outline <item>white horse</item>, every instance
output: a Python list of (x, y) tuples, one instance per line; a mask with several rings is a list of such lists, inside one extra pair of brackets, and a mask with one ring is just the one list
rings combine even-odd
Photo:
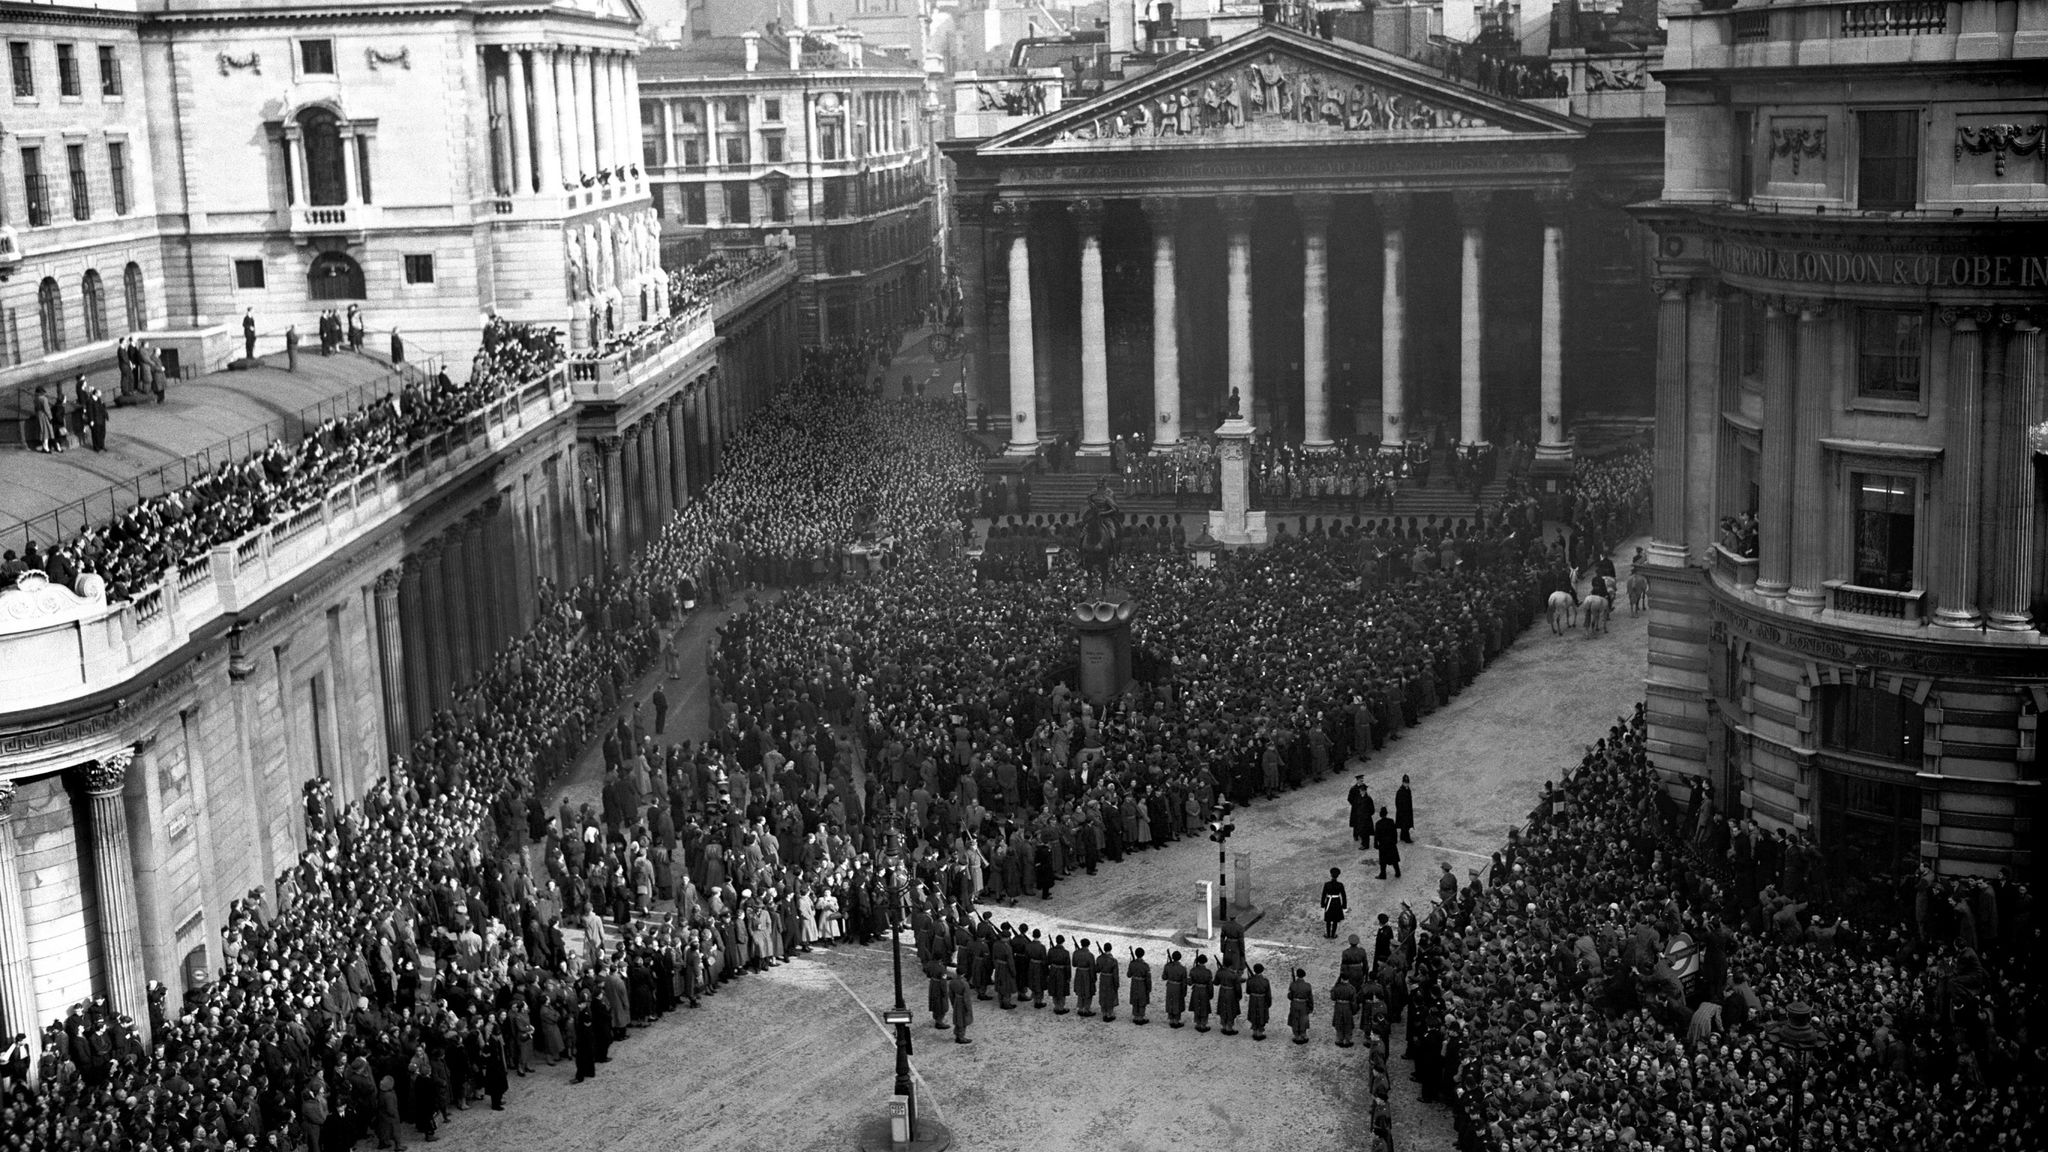
[(1577, 606), (1571, 594), (1563, 590), (1558, 590), (1550, 594), (1547, 601), (1547, 610), (1550, 623), (1554, 634), (1563, 635), (1567, 627), (1575, 626), (1577, 622)]
[(1633, 572), (1627, 583), (1627, 590), (1631, 615), (1638, 616), (1646, 609), (1649, 589), (1647, 578), (1642, 572)]
[(1581, 605), (1585, 627), (1588, 634), (1600, 633), (1604, 634), (1607, 630), (1607, 622), (1612, 607), (1607, 597), (1596, 595), (1587, 595)]

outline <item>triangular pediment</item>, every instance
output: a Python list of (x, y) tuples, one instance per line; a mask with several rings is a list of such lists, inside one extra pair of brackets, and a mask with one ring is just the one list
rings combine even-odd
[(1363, 45), (1317, 39), (1277, 25), (1263, 25), (1217, 47), (996, 136), (980, 147), (981, 154), (1225, 147), (1262, 147), (1349, 142), (1546, 137), (1567, 141), (1583, 134), (1583, 127), (1570, 117), (1454, 82), (1416, 62)]

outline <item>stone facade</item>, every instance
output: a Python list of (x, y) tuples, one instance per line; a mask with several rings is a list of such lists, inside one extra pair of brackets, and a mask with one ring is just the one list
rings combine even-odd
[[(2048, 185), (2037, 143), (2048, 133), (2041, 59), (2048, 54), (2048, 4), (2020, 3), (2013, 25), (1989, 21), (1991, 4), (1907, 10), (1823, 3), (1707, 9), (1688, 3), (1667, 10), (1671, 31), (1663, 76), (1671, 118), (1663, 196), (1636, 211), (1657, 233), (1657, 458), (1648, 688), (1651, 750), (1674, 784), (1705, 775), (1725, 813), (1815, 834), (1844, 873), (1886, 876), (1929, 864), (1941, 872), (1987, 874), (2039, 866), (2029, 838), (2039, 812), (2038, 715), (2048, 704), (2048, 644), (2039, 628), (2048, 608), (2042, 430), (2048, 414), (2039, 305), (2048, 289), (2048, 249), (2040, 242)], [(1939, 84), (1922, 66), (1942, 62)]]

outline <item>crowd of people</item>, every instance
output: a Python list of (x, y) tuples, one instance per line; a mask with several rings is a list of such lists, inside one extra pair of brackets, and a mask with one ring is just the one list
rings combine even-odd
[(2030, 891), (2019, 882), (1919, 878), (1903, 890), (1904, 914), (1850, 922), (1809, 841), (1732, 822), (1696, 797), (1681, 810), (1649, 763), (1641, 707), (1590, 749), (1574, 773), (1546, 789), (1529, 822), (1464, 886), (1447, 874), (1442, 900), (1420, 928), (1406, 980), (1413, 998), (1406, 1043), (1426, 1096), (1452, 1104), (1468, 1152), (1532, 1149), (1878, 1150), (2040, 1147), (2036, 1126), (2048, 1099), (2048, 1016), (2034, 953), (2038, 932)]
[(561, 356), (552, 334), (494, 317), (485, 328), (485, 342), (466, 381), (456, 384), (444, 370), (432, 376), (408, 372), (401, 390), (324, 421), (293, 443), (275, 439), (260, 451), (203, 473), (184, 487), (140, 502), (107, 522), (93, 525), (46, 556), (61, 556), (68, 572), (99, 574), (111, 600), (129, 599), (209, 550), (318, 502), (337, 483), (389, 462), (419, 440), (465, 419), (484, 405), (548, 371)]
[(1562, 518), (1571, 528), (1574, 563), (1582, 566), (1610, 552), (1619, 543), (1640, 530), (1650, 513), (1653, 488), (1651, 451), (1646, 445), (1635, 445), (1602, 457), (1582, 457), (1574, 462), (1571, 484)]

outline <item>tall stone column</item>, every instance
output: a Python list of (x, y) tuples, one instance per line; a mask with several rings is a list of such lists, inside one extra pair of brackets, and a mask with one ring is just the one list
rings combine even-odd
[(671, 467), (671, 452), (668, 419), (668, 404), (664, 401), (649, 418), (649, 426), (652, 442), (652, 470), (650, 476), (652, 487), (656, 536), (660, 533), (673, 511), (670, 489)]
[(1007, 306), (1009, 397), (1011, 412), (1011, 432), (1007, 453), (1011, 455), (1032, 455), (1037, 451), (1035, 334), (1032, 303), (1029, 240), (1030, 203), (1026, 201), (1004, 199), (993, 204), (996, 219), (1005, 227), (1008, 237), (1008, 295)]
[(1565, 200), (1561, 195), (1539, 199), (1542, 216), (1542, 258), (1539, 333), (1540, 426), (1536, 454), (1539, 458), (1563, 460), (1573, 455), (1563, 424), (1562, 317)]
[[(427, 546), (406, 557), (399, 586), (399, 605), (402, 634), (400, 648), (403, 654), (404, 698), (408, 732), (424, 732), (430, 724), (434, 709), (434, 675), (431, 634), (432, 625), (427, 608), (430, 562)], [(392, 747), (393, 753), (411, 756), (411, 742), (409, 738), (405, 743)]]
[(1482, 281), (1484, 250), (1484, 228), (1489, 196), (1483, 189), (1454, 193), (1461, 232), (1460, 384), (1460, 443), (1466, 445), (1481, 444), (1485, 439), (1482, 363), (1484, 336)]
[(1180, 385), (1178, 335), (1177, 286), (1175, 252), (1178, 200), (1170, 197), (1147, 197), (1142, 205), (1150, 223), (1154, 242), (1153, 279), (1153, 372), (1154, 444), (1165, 448), (1180, 443)]
[(442, 602), (444, 609), (442, 615), (449, 659), (447, 680), (443, 687), (445, 700), (470, 683), (474, 672), (469, 631), (470, 619), (469, 602), (473, 590), (469, 570), (466, 525), (457, 523), (443, 535), (442, 573), (443, 577)]
[(557, 100), (564, 184), (579, 184), (580, 177), (593, 171), (589, 147), (590, 126), (584, 108), (584, 74), (579, 50), (565, 45), (557, 50), (555, 61)]
[(1381, 419), (1382, 447), (1397, 447), (1405, 440), (1405, 232), (1410, 201), (1406, 193), (1393, 192), (1377, 194), (1375, 200), (1382, 226), (1383, 249)]
[(539, 193), (556, 196), (562, 189), (562, 150), (561, 113), (556, 82), (556, 50), (550, 45), (537, 45), (532, 48), (531, 73), (534, 91), (536, 175)]
[(589, 55), (591, 103), (595, 127), (595, 164), (600, 171), (615, 168), (617, 143), (611, 76), (613, 53), (608, 50), (593, 50)]
[[(17, 787), (12, 780), (0, 779), (0, 1011), (5, 1011), (0, 1026), (8, 1036), (21, 1032), (34, 1037), (42, 1023), (36, 1007), (35, 983), (24, 912), (24, 893), (17, 863), (15, 834), (12, 819)], [(30, 1060), (30, 1076), (36, 1076), (35, 1059)]]
[(1764, 598), (1781, 599), (1788, 593), (1791, 581), (1791, 557), (1794, 455), (1797, 446), (1794, 323), (1784, 301), (1773, 298), (1766, 307), (1764, 404), (1759, 485), (1759, 565), (1754, 591)]
[(532, 144), (530, 139), (531, 107), (524, 47), (514, 46), (506, 50), (509, 82), (509, 104), (508, 115), (511, 133), (513, 168), (510, 192), (519, 195), (530, 194), (533, 190)]
[(410, 746), (405, 670), (406, 660), (403, 641), (400, 602), (402, 576), (400, 570), (393, 568), (380, 573), (374, 582), (373, 599), (378, 645), (381, 699), (387, 746), (393, 754), (406, 754)]
[(492, 136), (498, 178), (494, 190), (500, 194), (510, 194), (516, 183), (510, 109), (509, 80), (505, 75), (493, 75), (487, 64), (491, 50), (487, 48), (480, 51), (487, 88), (489, 106), (498, 129)]
[(1248, 195), (1226, 195), (1218, 199), (1227, 229), (1227, 298), (1226, 303), (1228, 388), (1239, 396), (1241, 419), (1257, 425), (1255, 384), (1253, 372), (1251, 254), (1251, 230), (1256, 215), (1257, 199)]
[(1814, 611), (1826, 604), (1828, 497), (1824, 490), (1821, 439), (1830, 433), (1828, 410), (1832, 381), (1830, 317), (1834, 310), (1827, 301), (1808, 300), (1800, 310), (1798, 330), (1797, 440), (1794, 449), (1792, 578), (1787, 603)]
[(2036, 527), (2037, 475), (2029, 440), (2030, 430), (2048, 423), (2048, 373), (2044, 373), (2044, 336), (2038, 323), (2021, 317), (2010, 334), (2006, 356), (2006, 376), (1999, 416), (1985, 425), (1996, 440), (1991, 455), (1996, 484), (1989, 496), (1994, 539), (1987, 565), (1985, 612), (1990, 628), (2003, 631), (2026, 631), (2035, 626), (2031, 612), (2032, 582), (2037, 553)]
[[(153, 740), (144, 740), (134, 746), (135, 758), (131, 771), (138, 786), (125, 788), (120, 799), (125, 810), (132, 865), (141, 963), (144, 980), (155, 980), (173, 988), (180, 986), (177, 975), (179, 965), (164, 884), (165, 834), (159, 820), (162, 805), (153, 753)], [(146, 1018), (138, 1021), (145, 1037), (149, 1030)]]
[(466, 604), (470, 645), (471, 681), (481, 677), (490, 666), (495, 650), (498, 625), (497, 614), (497, 586), (501, 575), (494, 563), (494, 545), (490, 529), (492, 512), (489, 504), (466, 517), (464, 525), (465, 558), (470, 594)]
[(1949, 433), (1939, 471), (1936, 528), (1932, 588), (1934, 607), (1932, 622), (1937, 626), (1974, 629), (1982, 623), (1974, 598), (1979, 543), (1978, 528), (1980, 470), (1978, 448), (1984, 408), (1983, 387), (1984, 333), (1978, 309), (1950, 308), (1941, 310), (1940, 317), (1951, 329), (1946, 390), (1946, 419)]
[(666, 407), (669, 470), (667, 481), (670, 486), (672, 507), (677, 510), (685, 509), (689, 500), (688, 469), (688, 437), (686, 421), (686, 399), (681, 395), (676, 395)]
[(1303, 234), (1303, 448), (1313, 452), (1335, 447), (1329, 435), (1327, 255), (1331, 198), (1327, 193), (1296, 194), (1295, 203)]
[(636, 443), (635, 452), (636, 476), (634, 499), (639, 528), (638, 546), (643, 546), (652, 539), (658, 527), (658, 516), (656, 511), (653, 427), (652, 422), (644, 419), (634, 425)]
[(1687, 334), (1689, 281), (1673, 279), (1655, 283), (1659, 299), (1654, 407), (1656, 449), (1653, 467), (1653, 523), (1651, 552), (1660, 566), (1678, 568), (1686, 566), (1689, 550), (1684, 528), (1686, 455), (1684, 433), (1686, 413), (1688, 343)]
[(130, 1018), (148, 1044), (149, 1019), (138, 910), (126, 810), (123, 795), (128, 771), (135, 755), (133, 747), (125, 747), (86, 767), (83, 772), (89, 803), (99, 923), (108, 1001), (113, 1010)]
[(626, 535), (625, 505), (625, 446), (621, 436), (602, 437), (597, 443), (600, 459), (603, 500), (605, 561), (607, 565), (623, 565), (630, 554), (630, 547)]
[(1069, 214), (1075, 223), (1080, 242), (1079, 282), (1081, 349), (1082, 435), (1078, 455), (1107, 456), (1110, 449), (1106, 316), (1101, 249), (1101, 233), (1106, 207), (1101, 200), (1079, 199), (1068, 203)]
[(599, 167), (599, 152), (594, 95), (594, 52), (587, 48), (578, 48), (569, 56), (574, 89), (574, 113), (577, 124), (579, 175), (594, 177)]

